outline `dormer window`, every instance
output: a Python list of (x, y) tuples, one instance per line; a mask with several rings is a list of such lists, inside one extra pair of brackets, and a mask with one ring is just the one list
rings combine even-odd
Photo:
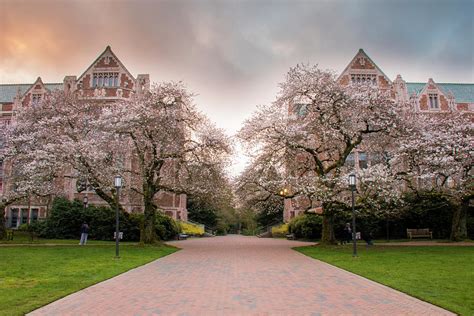
[(429, 94), (429, 103), (430, 109), (437, 110), (439, 109), (438, 96), (438, 94)]
[(119, 83), (118, 84), (118, 79), (119, 73), (114, 72), (116, 73), (94, 73), (93, 76), (93, 81), (92, 85), (94, 88), (97, 87), (118, 87)]
[(377, 75), (375, 74), (351, 74), (351, 80), (352, 84), (368, 84), (375, 85), (377, 84), (377, 80), (376, 79)]
[(38, 105), (41, 100), (42, 96), (42, 94), (34, 94), (36, 93), (32, 94), (32, 105)]

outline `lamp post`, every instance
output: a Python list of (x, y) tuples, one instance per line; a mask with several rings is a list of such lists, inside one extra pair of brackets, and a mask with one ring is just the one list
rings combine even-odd
[(116, 203), (116, 232), (115, 236), (116, 242), (116, 258), (119, 258), (119, 206), (120, 190), (122, 186), (122, 177), (120, 176), (116, 176), (114, 180), (114, 185), (116, 189), (116, 198), (117, 196)]
[(352, 227), (353, 247), (353, 257), (357, 257), (356, 236), (356, 229), (355, 208), (355, 199), (354, 194), (356, 187), (356, 178), (355, 174), (350, 174), (349, 177), (349, 186), (351, 190), (352, 194)]

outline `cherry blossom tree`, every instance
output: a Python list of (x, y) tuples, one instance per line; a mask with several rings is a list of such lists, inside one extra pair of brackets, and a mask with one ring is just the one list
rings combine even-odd
[(143, 239), (147, 244), (156, 241), (155, 231), (156, 195), (161, 191), (180, 193), (197, 193), (213, 190), (208, 181), (226, 160), (231, 151), (230, 141), (221, 130), (217, 128), (201, 113), (197, 109), (193, 102), (193, 95), (187, 91), (182, 83), (162, 83), (154, 86), (150, 91), (119, 102), (104, 110), (97, 124), (99, 129), (118, 136), (124, 147), (129, 148), (133, 167), (128, 170), (132, 176), (129, 185), (130, 189), (140, 196), (144, 205), (145, 227), (145, 235)]
[[(281, 185), (288, 186), (293, 197), (302, 194), (322, 203), (324, 211), (323, 224), (323, 242), (331, 243), (335, 241), (333, 225), (334, 208), (339, 204), (349, 202), (346, 198), (348, 189), (347, 178), (352, 171), (346, 164), (347, 159), (354, 150), (358, 149), (383, 151), (385, 147), (389, 148), (399, 130), (401, 106), (397, 105), (386, 92), (370, 85), (359, 85), (343, 86), (338, 83), (333, 73), (320, 70), (317, 66), (299, 65), (289, 70), (285, 81), (280, 86), (280, 91), (275, 101), (270, 106), (262, 106), (245, 124), (239, 133), (239, 137), (257, 157), (261, 161), (273, 161), (286, 169), (285, 179)], [(387, 181), (387, 172), (382, 168), (373, 168), (360, 175), (367, 177), (367, 181), (381, 189), (380, 183)], [(378, 191), (378, 195), (391, 190)]]
[(40, 155), (35, 155), (38, 144), (33, 143), (33, 148), (24, 138), (23, 141), (17, 139), (17, 121), (13, 120), (12, 124), (3, 128), (0, 132), (0, 140), (2, 144), (0, 152), (0, 160), (4, 162), (4, 183), (3, 190), (0, 194), (0, 239), (4, 239), (6, 234), (5, 225), (5, 208), (10, 205), (19, 201), (32, 200), (44, 200), (58, 193), (59, 188), (55, 180), (58, 164), (54, 161)]
[(453, 110), (448, 112), (432, 113), (416, 113), (407, 118), (415, 128), (403, 138), (403, 142), (399, 148), (399, 156), (404, 162), (405, 172), (401, 174), (413, 190), (435, 190), (444, 194), (456, 208), (453, 217), (451, 233), (451, 240), (459, 240), (467, 238), (467, 211), (469, 207), (470, 200), (474, 198), (473, 175), (473, 163), (474, 127), (472, 114)]
[(113, 179), (114, 175), (123, 173), (123, 160), (126, 152), (117, 135), (105, 132), (97, 127), (103, 110), (113, 105), (107, 102), (80, 98), (75, 93), (66, 93), (62, 91), (55, 91), (47, 95), (42, 102), (34, 106), (18, 109), (15, 119), (16, 123), (12, 135), (12, 144), (15, 148), (21, 146), (31, 154), (33, 163), (31, 170), (35, 171), (43, 164), (55, 165), (55, 176), (57, 181), (63, 183), (67, 179), (74, 179), (79, 182), (87, 181), (88, 186), (92, 188), (98, 196), (108, 203), (111, 207), (115, 207), (117, 199), (113, 185)]

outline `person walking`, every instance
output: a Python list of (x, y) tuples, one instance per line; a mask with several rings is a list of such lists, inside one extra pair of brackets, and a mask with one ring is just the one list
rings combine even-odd
[(81, 227), (81, 237), (79, 245), (85, 245), (87, 242), (87, 240), (89, 229), (88, 223), (84, 222)]
[(350, 243), (352, 240), (352, 231), (350, 223), (346, 223), (344, 230), (345, 243)]

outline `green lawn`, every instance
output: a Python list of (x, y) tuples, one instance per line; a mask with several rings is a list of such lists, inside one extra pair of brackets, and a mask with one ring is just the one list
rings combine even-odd
[[(30, 235), (26, 232), (19, 231), (15, 231), (13, 240), (0, 240), (0, 244), (54, 244), (77, 245), (79, 242), (79, 235), (77, 240), (73, 239), (50, 239), (36, 238), (32, 240), (31, 239)], [(87, 244), (92, 245), (96, 245), (101, 244), (99, 245), (115, 244), (115, 241), (108, 241), (94, 240), (88, 239)], [(127, 242), (121, 241), (120, 244), (139, 244), (136, 242)]]
[(131, 269), (172, 253), (178, 249), (167, 246), (152, 246), (142, 247), (131, 245), (121, 245), (120, 259), (114, 259), (116, 248), (112, 245), (62, 246), (6, 246), (0, 247), (0, 315), (21, 315), (67, 295)]
[(462, 315), (474, 315), (474, 247), (448, 246), (418, 246), (414, 247), (376, 246), (368, 249), (363, 246), (358, 248), (358, 258), (352, 258), (352, 247), (347, 245), (330, 247), (320, 246), (311, 246), (295, 248), (299, 252), (378, 282)]

